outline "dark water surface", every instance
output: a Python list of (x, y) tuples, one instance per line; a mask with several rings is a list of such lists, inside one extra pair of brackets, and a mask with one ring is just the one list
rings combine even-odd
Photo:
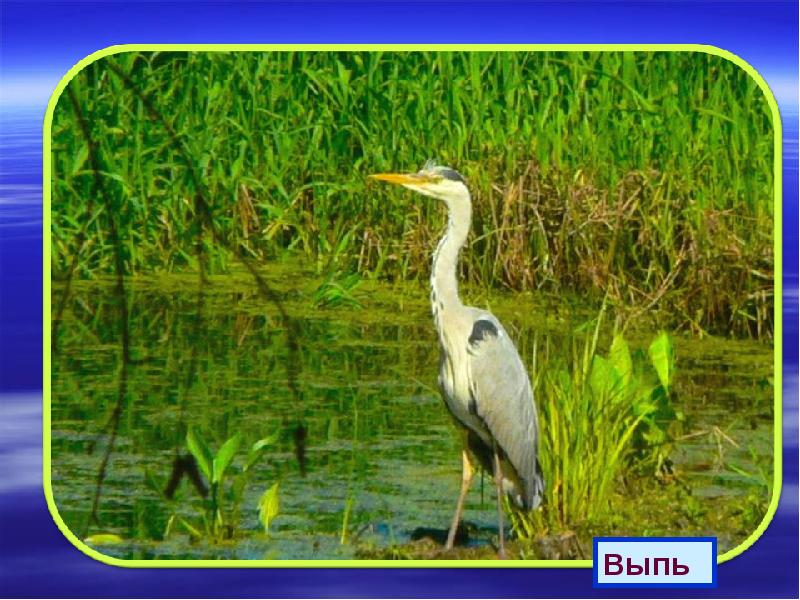
[[(361, 307), (315, 308), (310, 300), (315, 284), (311, 275), (281, 263), (267, 272), (293, 322), (294, 351), (278, 307), (262, 299), (245, 275), (213, 278), (198, 305), (196, 277), (172, 277), (127, 281), (132, 361), (124, 399), (118, 408), (120, 369), (120, 328), (113, 282), (77, 282), (60, 328), (57, 353), (52, 360), (52, 479), (55, 499), (62, 517), (77, 536), (113, 532), (124, 541), (101, 547), (103, 552), (125, 558), (353, 558), (360, 549), (403, 546), (422, 528), (447, 528), (458, 492), (460, 466), (458, 438), (436, 390), (438, 351), (423, 287), (368, 288), (360, 295)], [(683, 437), (670, 454), (677, 483), (647, 487), (647, 498), (617, 498), (616, 502), (646, 502), (660, 512), (681, 518), (648, 517), (639, 534), (680, 534), (687, 525), (720, 537), (721, 552), (737, 546), (754, 528), (766, 509), (772, 478), (772, 348), (762, 343), (677, 338), (677, 394)], [(176, 453), (186, 453), (184, 438), (188, 425), (201, 434), (213, 449), (238, 432), (246, 446), (277, 431), (279, 437), (258, 462), (243, 494), (232, 540), (195, 542), (170, 515), (177, 515), (198, 526), (204, 502), (186, 479), (170, 503), (160, 495), (170, 476)], [(524, 361), (533, 363), (533, 347), (567, 338), (587, 312), (537, 303), (529, 296), (497, 298), (491, 306), (516, 338)], [(489, 479), (472, 487), (465, 518), (476, 527), (470, 544), (488, 546), (497, 529), (494, 500)], [(262, 492), (279, 481), (280, 508), (267, 536), (259, 524), (257, 506)], [(98, 475), (116, 418), (119, 430), (107, 465), (95, 522), (90, 522)], [(628, 336), (632, 346), (647, 347), (649, 334)], [(723, 505), (728, 506), (725, 519), (704, 519)], [(690, 502), (675, 492), (678, 487), (692, 489)], [(54, 285), (54, 308), (63, 287)], [(243, 453), (232, 464), (242, 465)]]

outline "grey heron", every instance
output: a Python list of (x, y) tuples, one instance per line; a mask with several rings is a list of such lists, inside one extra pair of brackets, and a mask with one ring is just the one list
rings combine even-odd
[(441, 351), (439, 383), (443, 398), (462, 434), (462, 478), (460, 492), (446, 544), (447, 550), (452, 548), (463, 510), (464, 501), (473, 477), (475, 461), (487, 472), (492, 474), (497, 493), (497, 508), (499, 527), (499, 556), (505, 557), (502, 501), (505, 494), (519, 509), (532, 510), (540, 504), (545, 484), (538, 458), (538, 418), (529, 377), (513, 342), (499, 320), (488, 311), (463, 305), (458, 295), (457, 268), (458, 258), (470, 231), (472, 206), (470, 193), (463, 177), (453, 169), (429, 163), (416, 173), (387, 173), (370, 175), (375, 179), (395, 184), (444, 202), (448, 211), (447, 229), (434, 254), (431, 276), (431, 305)]

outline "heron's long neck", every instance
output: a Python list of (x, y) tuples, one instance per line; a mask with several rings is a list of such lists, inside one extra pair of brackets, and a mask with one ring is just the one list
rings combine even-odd
[(471, 204), (468, 197), (464, 202), (453, 203), (449, 208), (449, 216), (447, 229), (438, 246), (434, 256), (431, 278), (432, 291), (431, 296), (432, 310), (438, 327), (439, 323), (439, 314), (444, 311), (451, 310), (462, 306), (458, 295), (457, 272), (457, 266), (459, 253), (467, 239), (471, 222)]

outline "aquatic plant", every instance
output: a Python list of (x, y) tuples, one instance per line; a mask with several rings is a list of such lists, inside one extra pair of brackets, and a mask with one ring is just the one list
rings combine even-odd
[(259, 521), (263, 527), (265, 533), (268, 533), (270, 525), (273, 519), (278, 516), (280, 510), (279, 495), (279, 482), (276, 482), (263, 493), (259, 500), (258, 506), (259, 512)]
[(621, 475), (632, 467), (657, 471), (668, 457), (669, 426), (676, 416), (670, 402), (670, 391), (674, 370), (672, 343), (666, 333), (659, 334), (649, 347), (649, 357), (639, 351), (632, 353), (622, 335), (616, 334), (606, 357), (596, 351), (603, 311), (592, 323), (595, 327), (583, 332), (583, 345), (573, 345), (572, 365), (566, 365), (563, 359), (548, 357), (536, 378), (535, 391), (541, 422), (540, 458), (547, 485), (542, 509), (532, 514), (513, 514), (512, 523), (520, 538), (529, 539), (546, 530), (562, 531), (592, 522), (607, 512), (610, 500)]
[[(168, 535), (175, 521), (182, 526), (184, 530), (194, 537), (220, 541), (232, 538), (238, 526), (245, 489), (250, 479), (252, 467), (256, 464), (266, 448), (277, 441), (279, 432), (255, 442), (249, 449), (242, 465), (238, 467), (232, 464), (241, 446), (241, 433), (237, 433), (226, 440), (214, 454), (202, 436), (190, 427), (186, 436), (186, 446), (193, 462), (182, 470), (191, 478), (195, 489), (203, 498), (203, 512), (199, 518), (192, 519), (182, 515), (180, 510), (172, 510), (164, 536)], [(278, 483), (274, 483), (262, 496), (258, 504), (259, 520), (267, 531), (271, 520), (278, 515)], [(180, 478), (167, 484), (166, 492), (148, 473), (148, 484), (171, 504)], [(201, 481), (195, 469), (203, 476)]]
[(361, 282), (361, 278), (358, 273), (351, 273), (343, 276), (339, 273), (333, 273), (328, 276), (319, 286), (313, 295), (312, 301), (317, 308), (328, 307), (347, 306), (359, 309), (362, 305), (355, 292)]
[(758, 525), (768, 511), (768, 507), (773, 495), (773, 464), (761, 456), (751, 444), (748, 448), (750, 466), (743, 466), (729, 463), (728, 467), (733, 471), (741, 476), (751, 485), (748, 489), (747, 502), (741, 510), (743, 518), (749, 525), (750, 530)]

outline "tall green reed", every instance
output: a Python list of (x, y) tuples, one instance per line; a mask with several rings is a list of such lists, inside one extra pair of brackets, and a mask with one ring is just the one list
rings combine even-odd
[[(306, 254), (322, 272), (348, 270), (375, 278), (424, 277), (443, 215), (438, 205), (365, 184), (365, 175), (375, 171), (416, 169), (428, 157), (453, 166), (467, 175), (474, 200), (474, 233), (463, 261), (463, 276), (476, 284), (580, 293), (600, 299), (607, 293), (622, 310), (662, 308), (666, 323), (698, 331), (769, 337), (772, 330), (772, 132), (768, 104), (755, 82), (737, 66), (717, 56), (684, 52), (290, 52), (124, 53), (92, 63), (70, 82), (90, 119), (109, 171), (102, 174), (115, 191), (115, 204), (128, 272), (196, 268), (194, 182), (171, 137), (107, 65), (112, 61), (154, 104), (189, 150), (207, 188), (213, 220), (225, 242), (262, 261), (291, 249)], [(80, 251), (79, 276), (111, 271), (113, 259), (101, 205), (85, 215), (92, 174), (72, 107), (59, 101), (53, 124), (53, 273), (63, 277), (74, 254)], [(225, 271), (231, 258), (222, 244), (205, 240), (210, 272)], [(85, 245), (77, 243), (88, 218)]]

